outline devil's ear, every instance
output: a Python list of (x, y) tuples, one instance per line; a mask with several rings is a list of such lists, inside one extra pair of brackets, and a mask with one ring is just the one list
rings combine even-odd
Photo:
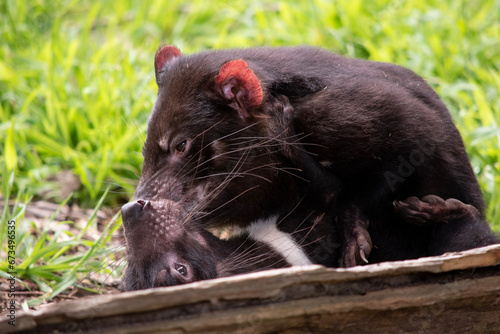
[(159, 83), (159, 75), (161, 72), (166, 63), (173, 59), (181, 56), (181, 53), (177, 47), (169, 45), (160, 48), (157, 52), (155, 56), (155, 70), (156, 82)]
[(260, 105), (263, 99), (263, 92), (259, 81), (252, 70), (248, 68), (248, 64), (243, 60), (239, 59), (240, 60), (233, 60), (228, 62), (221, 67), (219, 73), (214, 79), (215, 89), (223, 99), (225, 99), (232, 108), (239, 112), (240, 116), (244, 119), (251, 117), (251, 112)]

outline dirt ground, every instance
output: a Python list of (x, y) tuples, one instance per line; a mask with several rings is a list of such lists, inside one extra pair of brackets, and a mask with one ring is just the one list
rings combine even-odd
[[(86, 224), (92, 214), (93, 210), (85, 210), (74, 205), (70, 207), (66, 206), (61, 208), (57, 205), (49, 202), (41, 201), (36, 201), (28, 204), (23, 222), (31, 224), (32, 233), (35, 234), (47, 226), (50, 226), (49, 235), (60, 229), (70, 231), (76, 236)], [(82, 277), (78, 283), (79, 287), (73, 286), (58, 295), (54, 298), (49, 300), (43, 300), (41, 304), (31, 307), (33, 309), (39, 309), (51, 303), (57, 303), (61, 301), (78, 299), (84, 296), (94, 295), (94, 292), (86, 290), (85, 288), (96, 291), (100, 294), (112, 294), (120, 292), (119, 286), (120, 281), (108, 274), (89, 273), (86, 277)], [(15, 285), (15, 294), (16, 308), (21, 309), (24, 302), (34, 299), (37, 299), (44, 295), (36, 283), (28, 279), (22, 279), (21, 282), (17, 281)], [(95, 227), (89, 227), (83, 238), (89, 240), (97, 239), (104, 228), (118, 210), (104, 209), (98, 211), (96, 219), (97, 223)], [(13, 298), (9, 298), (10, 286), (10, 282), (8, 278), (4, 277), (0, 277), (0, 304), (1, 308), (0, 315), (6, 312), (6, 303)], [(123, 233), (121, 227), (115, 234), (112, 239), (113, 246), (119, 247), (124, 244)], [(76, 246), (69, 250), (69, 252), (85, 251), (84, 246)], [(59, 211), (53, 220), (48, 220), (58, 209)], [(3, 205), (1, 198), (0, 205)], [(6, 255), (2, 253), (2, 258)], [(62, 235), (64, 239), (65, 234)]]

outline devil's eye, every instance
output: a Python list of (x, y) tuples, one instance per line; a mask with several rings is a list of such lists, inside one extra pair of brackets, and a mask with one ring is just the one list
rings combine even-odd
[(182, 154), (185, 150), (187, 145), (187, 141), (185, 140), (183, 141), (176, 146), (175, 148), (177, 152), (177, 154)]
[(188, 273), (186, 266), (185, 266), (181, 264), (174, 264), (175, 269), (183, 276), (186, 277)]

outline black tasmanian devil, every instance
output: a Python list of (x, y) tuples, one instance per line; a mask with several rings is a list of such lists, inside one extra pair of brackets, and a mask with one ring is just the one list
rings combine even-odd
[[(352, 266), (365, 257), (371, 262), (412, 258), (485, 245), (496, 241), (484, 220), (484, 203), (460, 136), (445, 106), (429, 85), (411, 71), (396, 65), (349, 59), (313, 47), (271, 48), (213, 51), (184, 56), (174, 46), (165, 46), (156, 53), (155, 64), (158, 97), (149, 120), (147, 138), (143, 148), (144, 164), (131, 214), (124, 215), (129, 265), (126, 275), (130, 290), (168, 284), (164, 272), (184, 270), (182, 259), (168, 258), (178, 243), (170, 243), (162, 226), (180, 226), (187, 231), (212, 227), (234, 226), (251, 230), (263, 226), (276, 226), (277, 221), (305, 201), (315, 210), (323, 211), (329, 219), (341, 244), (338, 261), (329, 265)], [(166, 203), (168, 208), (151, 226), (127, 217), (138, 217), (149, 202)], [(280, 131), (278, 111), (293, 109), (292, 130), (299, 136), (285, 138)], [(196, 242), (207, 244), (205, 238), (185, 238), (185, 248)], [(325, 183), (315, 181), (311, 188), (304, 179), (325, 178)], [(464, 218), (464, 204), (467, 212), (477, 210)], [(460, 207), (456, 216), (452, 214), (455, 207)], [(156, 258), (157, 250), (166, 255)]]
[[(188, 283), (196, 281), (295, 265), (314, 264), (322, 264), (328, 266), (337, 263), (339, 256), (339, 236), (329, 216), (322, 212), (311, 209), (305, 202), (301, 202), (293, 211), (279, 218), (277, 224), (279, 230), (274, 227), (275, 221), (268, 221), (234, 233), (228, 240), (217, 238), (196, 222), (185, 224), (171, 216), (171, 207), (176, 204), (166, 201), (148, 201), (138, 200), (125, 205), (122, 209), (124, 221), (128, 235), (137, 235), (128, 239), (128, 247), (134, 249), (149, 247), (147, 252), (131, 252), (128, 260), (131, 264), (142, 263), (141, 267), (136, 266), (134, 270), (128, 269), (123, 279), (123, 287), (128, 290), (135, 290), (147, 287), (168, 286)], [(420, 200), (413, 196), (404, 201), (399, 201), (395, 207), (396, 211), (405, 222), (427, 226), (451, 223), (455, 225), (455, 234), (447, 236), (449, 244), (456, 242), (456, 238), (464, 235), (476, 236), (481, 234), (476, 231), (471, 231), (471, 221), (480, 220), (479, 213), (473, 206), (465, 204), (455, 199), (444, 200), (434, 195), (429, 195)], [(136, 237), (143, 234), (145, 226), (152, 231), (146, 238)], [(391, 248), (390, 245), (381, 244), (381, 253)]]

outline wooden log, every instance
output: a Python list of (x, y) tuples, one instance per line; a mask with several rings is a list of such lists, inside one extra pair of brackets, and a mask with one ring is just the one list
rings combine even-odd
[(200, 282), (179, 286), (137, 291), (112, 295), (88, 297), (50, 305), (38, 311), (19, 312), (16, 317), (16, 327), (9, 326), (4, 319), (0, 324), (1, 333), (149, 333), (275, 333), (339, 332), (346, 333), (491, 333), (500, 332), (500, 244), (467, 251), (414, 260), (382, 263), (345, 269), (336, 269), (313, 266), (287, 268)]

